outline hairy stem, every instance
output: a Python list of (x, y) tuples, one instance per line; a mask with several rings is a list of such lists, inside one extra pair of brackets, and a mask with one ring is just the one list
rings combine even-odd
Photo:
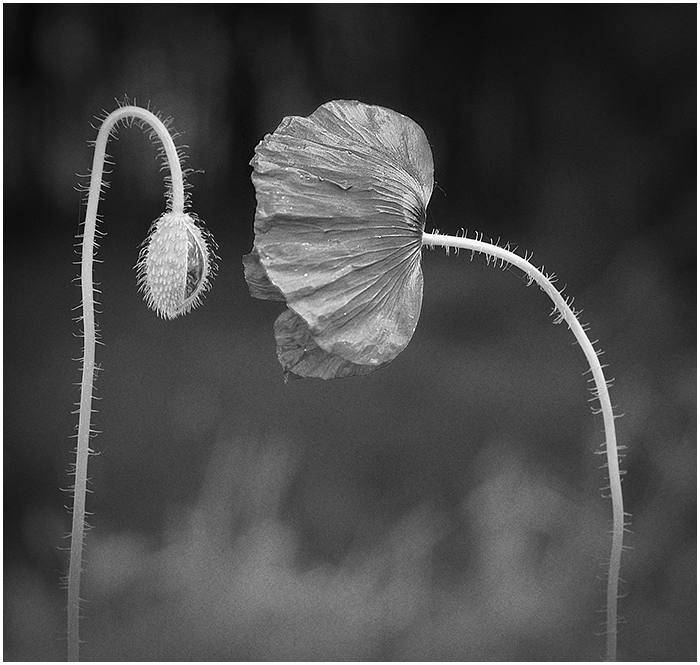
[(588, 361), (595, 386), (595, 396), (598, 400), (603, 417), (606, 440), (605, 445), (612, 503), (613, 524), (611, 552), (608, 571), (606, 613), (606, 660), (616, 661), (617, 643), (617, 615), (618, 591), (624, 528), (624, 509), (613, 410), (609, 395), (608, 387), (598, 355), (576, 315), (566, 300), (548, 277), (524, 258), (504, 248), (475, 239), (423, 233), (423, 245), (469, 250), (482, 253), (497, 260), (509, 263), (520, 269), (548, 295), (576, 338)]
[(81, 270), (82, 314), (84, 343), (83, 348), (82, 373), (76, 455), (70, 557), (68, 580), (68, 661), (78, 661), (80, 648), (79, 628), (80, 616), (80, 588), (85, 532), (87, 477), (88, 458), (90, 453), (91, 421), (95, 359), (96, 332), (94, 307), (93, 258), (95, 243), (98, 205), (100, 198), (107, 143), (112, 132), (120, 121), (132, 119), (150, 126), (162, 145), (165, 158), (170, 170), (170, 187), (168, 199), (173, 213), (183, 214), (185, 203), (184, 180), (177, 150), (165, 124), (151, 112), (136, 106), (123, 106), (108, 115), (100, 127), (96, 141), (87, 200), (87, 209), (82, 242)]

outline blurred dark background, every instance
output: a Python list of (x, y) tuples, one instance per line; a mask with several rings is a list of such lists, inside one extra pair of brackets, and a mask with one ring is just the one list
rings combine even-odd
[(95, 271), (101, 297), (97, 430), (91, 475), (83, 632), (86, 660), (599, 660), (605, 651), (601, 628), (610, 509), (597, 450), (603, 439), (602, 419), (590, 414), (583, 356), (567, 329), (551, 325), (548, 299), (513, 270), (501, 271), (479, 259), (426, 251), (424, 308), (413, 342), (391, 366), (367, 378), (285, 385), (275, 355), (272, 325), (281, 307), (249, 298), (239, 259), (251, 246), (255, 202), (248, 164), (257, 142), (287, 115), (307, 115), (330, 99), (356, 99), (398, 110), (423, 126), (434, 149), (437, 182), (427, 227), (454, 233), (464, 228), (516, 244), (558, 275), (606, 354), (621, 444), (627, 446), (625, 496), (633, 530), (624, 559), (620, 659), (696, 661), (696, 5), (4, 5), (4, 660), (52, 660), (64, 658), (65, 593), (59, 585), (67, 568), (68, 484), (79, 377), (74, 247), (84, 211), (76, 187), (92, 162), (90, 122), (125, 96), (172, 117), (188, 148), (193, 207), (219, 242), (220, 271), (203, 306), (184, 319), (164, 323), (148, 310), (137, 292), (133, 268), (150, 223), (164, 208), (156, 150), (138, 130), (121, 129), (109, 149), (115, 163), (101, 211), (105, 233)]

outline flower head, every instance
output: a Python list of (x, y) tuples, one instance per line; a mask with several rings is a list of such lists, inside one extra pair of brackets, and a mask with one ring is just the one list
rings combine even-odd
[(188, 312), (199, 304), (203, 295), (209, 287), (209, 281), (214, 268), (212, 258), (211, 240), (190, 214), (165, 213), (155, 221), (141, 252), (137, 266), (139, 284), (148, 305), (164, 318), (171, 319)]
[(283, 301), (288, 308), (275, 323), (278, 356), (287, 379), (303, 377), (331, 378), (367, 374), (391, 362), (406, 347), (414, 332), (421, 308), (423, 282), (420, 260), (426, 210), (433, 188), (433, 155), (423, 130), (409, 118), (391, 110), (354, 101), (333, 101), (323, 105), (307, 118), (288, 117), (256, 146), (252, 178), (257, 194), (254, 248), (244, 259), (247, 283), (253, 297)]

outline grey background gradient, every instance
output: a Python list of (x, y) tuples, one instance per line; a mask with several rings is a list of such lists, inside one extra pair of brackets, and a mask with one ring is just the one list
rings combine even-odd
[(104, 232), (95, 272), (102, 291), (100, 329), (96, 455), (91, 461), (90, 531), (86, 548), (84, 659), (102, 660), (600, 660), (605, 646), (600, 627), (610, 510), (600, 492), (606, 481), (595, 452), (603, 439), (602, 420), (590, 414), (583, 356), (566, 328), (551, 325), (549, 301), (513, 270), (500, 271), (481, 259), (424, 252), (424, 308), (413, 341), (392, 365), (368, 378), (283, 385), (271, 326), (282, 308), (248, 297), (240, 259), (251, 247), (255, 200), (248, 165), (256, 143), (286, 115), (306, 115), (330, 99), (357, 99), (403, 112), (423, 127), (433, 147), (437, 181), (427, 225), (452, 234), (465, 228), (533, 252), (534, 262), (557, 274), (605, 352), (625, 457), (624, 498), (634, 526), (623, 558), (621, 660), (696, 660), (696, 9), (694, 5), (3, 5), (4, 31), (4, 660), (52, 660), (64, 658), (65, 597), (59, 582), (67, 567), (68, 487), (80, 349), (72, 308), (78, 305), (74, 244), (84, 212), (76, 186), (91, 164), (92, 119), (125, 95), (172, 117), (188, 149), (193, 208), (219, 242), (220, 270), (203, 306), (184, 319), (164, 323), (148, 310), (136, 289), (134, 266), (151, 221), (164, 210), (157, 152), (137, 129), (121, 130), (110, 148), (115, 164), (101, 212)]

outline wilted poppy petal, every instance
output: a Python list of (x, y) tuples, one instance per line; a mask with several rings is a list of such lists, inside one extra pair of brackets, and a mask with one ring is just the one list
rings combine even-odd
[(349, 362), (341, 357), (325, 351), (315, 343), (304, 320), (288, 308), (275, 322), (275, 334), (277, 342), (277, 353), (279, 361), (283, 368), (285, 381), (308, 377), (312, 377), (324, 379), (363, 375), (374, 371), (381, 366), (360, 365)]
[[(304, 321), (310, 338), (320, 350), (312, 355), (319, 359), (322, 351), (370, 372), (394, 359), (408, 344), (418, 320), (422, 300), (421, 245), (426, 209), (433, 186), (433, 163), (430, 147), (421, 128), (407, 117), (384, 108), (348, 101), (325, 103), (308, 118), (288, 117), (258, 145), (252, 163), (257, 199), (254, 252), (247, 259), (246, 273), (253, 296), (270, 298), (276, 286), (289, 307)], [(331, 378), (332, 370), (306, 361), (304, 375)], [(333, 365), (338, 376), (347, 374)]]
[(271, 283), (264, 268), (261, 264), (256, 250), (254, 249), (248, 255), (243, 256), (243, 261), (245, 274), (245, 278), (248, 284), (250, 293), (253, 297), (260, 299), (279, 301), (286, 300), (280, 290)]

